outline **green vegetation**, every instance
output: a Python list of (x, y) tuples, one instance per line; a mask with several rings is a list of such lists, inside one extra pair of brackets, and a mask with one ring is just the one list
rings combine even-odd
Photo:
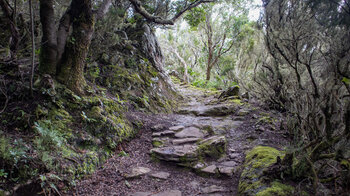
[(270, 187), (267, 188), (262, 191), (260, 191), (255, 195), (260, 196), (272, 196), (270, 195), (279, 196), (286, 196), (293, 195), (294, 193), (294, 188), (291, 186), (283, 184), (280, 183), (275, 181), (271, 183)]
[(272, 182), (270, 185), (263, 180), (264, 176), (263, 175), (266, 170), (277, 161), (277, 157), (283, 158), (285, 155), (285, 153), (274, 148), (266, 146), (257, 146), (253, 148), (253, 149), (246, 153), (244, 168), (240, 178), (239, 187), (239, 193), (242, 195), (280, 195), (278, 196), (286, 195), (290, 195), (294, 189), (293, 187), (276, 182)]

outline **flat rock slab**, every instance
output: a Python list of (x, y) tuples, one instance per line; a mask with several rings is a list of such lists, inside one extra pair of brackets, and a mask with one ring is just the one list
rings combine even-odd
[(128, 196), (182, 196), (182, 195), (181, 191), (177, 190), (168, 190), (166, 191), (154, 194), (149, 192), (137, 192), (128, 194)]
[(157, 137), (168, 136), (172, 136), (176, 133), (174, 131), (168, 130), (166, 131), (160, 132), (156, 132), (152, 134), (152, 137)]
[(198, 138), (204, 138), (205, 136), (205, 134), (199, 129), (195, 127), (188, 127), (179, 132), (175, 134), (175, 137), (180, 138), (191, 138), (189, 137)]
[(215, 174), (217, 170), (217, 169), (216, 165), (211, 165), (201, 170), (202, 172), (210, 174)]
[(197, 152), (198, 146), (194, 145), (186, 145), (182, 146), (173, 146), (150, 149), (152, 150), (149, 152), (156, 156), (158, 159), (167, 161), (182, 162), (195, 161), (198, 159), (197, 154)]
[(156, 178), (165, 180), (169, 178), (170, 177), (170, 173), (164, 172), (158, 172), (150, 174), (150, 176)]
[(202, 193), (207, 194), (214, 193), (223, 192), (227, 192), (227, 191), (224, 187), (216, 186), (218, 185), (213, 185), (208, 187), (202, 188)]
[(129, 196), (150, 196), (153, 194), (149, 192), (134, 192), (136, 193), (131, 193), (127, 195)]
[(225, 136), (213, 136), (208, 138), (207, 138), (203, 140), (198, 144), (201, 144), (199, 145), (204, 144), (208, 146), (217, 146), (224, 145), (226, 144), (226, 140)]
[(167, 191), (166, 191), (152, 195), (153, 196), (182, 196), (182, 192), (178, 190), (169, 190)]
[(137, 168), (133, 168), (131, 172), (131, 173), (126, 175), (126, 178), (136, 178), (146, 174), (150, 172), (151, 170), (151, 169), (143, 167), (135, 167)]
[(174, 131), (177, 132), (183, 130), (185, 127), (181, 125), (177, 125), (179, 126), (174, 126), (169, 128), (170, 131)]
[(184, 138), (182, 139), (176, 139), (172, 140), (172, 144), (175, 145), (180, 145), (185, 144), (198, 142), (197, 141), (201, 139), (199, 138)]

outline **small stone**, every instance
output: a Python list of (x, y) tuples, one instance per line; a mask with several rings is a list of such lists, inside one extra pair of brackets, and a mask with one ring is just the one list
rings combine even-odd
[(205, 164), (200, 162), (197, 163), (197, 164), (192, 167), (195, 169), (201, 169), (206, 166), (205, 165)]
[(151, 169), (143, 167), (135, 167), (137, 168), (133, 168), (131, 173), (126, 175), (126, 178), (136, 178), (146, 174), (150, 172), (151, 170)]
[(136, 193), (131, 193), (127, 195), (129, 196), (150, 196), (153, 194), (149, 192), (134, 192)]
[(236, 151), (236, 149), (230, 148), (229, 151), (231, 153), (235, 153)]
[(163, 124), (157, 124), (152, 127), (151, 128), (152, 131), (161, 131), (165, 129), (167, 127)]
[(226, 192), (226, 189), (223, 187), (218, 186), (214, 185), (213, 185), (209, 187), (202, 188), (202, 193), (207, 194), (221, 192)]
[(129, 188), (131, 188), (131, 186), (129, 182), (125, 180), (125, 185)]
[(152, 195), (153, 196), (182, 196), (182, 195), (181, 191), (177, 190), (170, 190), (162, 192)]
[(190, 127), (186, 128), (179, 132), (175, 134), (175, 137), (180, 138), (187, 138), (191, 137), (198, 138), (204, 138), (205, 136), (203, 132), (199, 129), (195, 127)]
[(185, 127), (181, 125), (177, 125), (179, 126), (174, 126), (169, 128), (169, 130), (177, 132), (183, 130)]
[(219, 169), (219, 173), (224, 174), (230, 176), (232, 176), (234, 171), (234, 167), (230, 167), (220, 166), (217, 168)]
[(201, 170), (203, 172), (211, 174), (215, 174), (216, 173), (216, 169), (217, 169), (216, 165), (213, 165), (209, 166)]
[(238, 153), (232, 153), (230, 154), (229, 155), (230, 159), (236, 159), (240, 157), (240, 154)]
[(201, 139), (199, 138), (185, 138), (183, 139), (175, 139), (172, 141), (173, 145), (179, 145), (189, 143), (194, 143), (198, 141), (199, 140)]
[(160, 132), (156, 132), (152, 134), (152, 137), (156, 137), (167, 136), (172, 136), (176, 133), (174, 131), (168, 130), (166, 131)]
[(163, 172), (156, 172), (158, 173), (153, 173), (149, 175), (152, 176), (152, 177), (165, 180), (169, 178), (170, 174), (171, 173)]

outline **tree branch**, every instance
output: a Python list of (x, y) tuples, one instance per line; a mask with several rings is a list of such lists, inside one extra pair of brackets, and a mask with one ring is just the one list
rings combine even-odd
[(198, 6), (199, 5), (203, 3), (215, 2), (217, 0), (198, 0), (186, 6), (171, 19), (165, 19), (158, 16), (154, 16), (152, 15), (142, 6), (140, 1), (138, 0), (129, 0), (129, 1), (134, 7), (136, 11), (149, 21), (152, 22), (159, 24), (168, 25), (174, 25), (175, 21), (187, 11)]

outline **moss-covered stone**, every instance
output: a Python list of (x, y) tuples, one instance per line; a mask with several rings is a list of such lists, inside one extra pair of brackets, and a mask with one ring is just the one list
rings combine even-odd
[(263, 181), (263, 174), (266, 169), (277, 161), (277, 157), (284, 158), (285, 153), (274, 148), (265, 146), (257, 146), (246, 153), (245, 163), (244, 164), (244, 168), (240, 178), (239, 187), (239, 195), (255, 195), (259, 193), (262, 195), (265, 195), (269, 193), (274, 193), (278, 191), (282, 193), (290, 191), (289, 186), (276, 183), (273, 183), (270, 185)]
[(269, 187), (264, 189), (265, 190), (260, 191), (255, 195), (258, 196), (272, 196), (270, 195), (277, 196), (285, 196), (294, 195), (294, 187), (290, 186), (291, 185), (286, 185), (276, 181), (275, 181), (271, 183)]
[(162, 147), (163, 146), (163, 142), (158, 140), (154, 140), (156, 141), (152, 141), (152, 145), (157, 148), (158, 147)]
[(211, 158), (218, 159), (224, 155), (226, 151), (226, 146), (227, 142), (224, 136), (215, 136), (211, 137), (199, 142), (198, 148), (197, 151), (198, 155), (200, 158), (198, 159), (202, 159), (206, 157), (207, 156)]

